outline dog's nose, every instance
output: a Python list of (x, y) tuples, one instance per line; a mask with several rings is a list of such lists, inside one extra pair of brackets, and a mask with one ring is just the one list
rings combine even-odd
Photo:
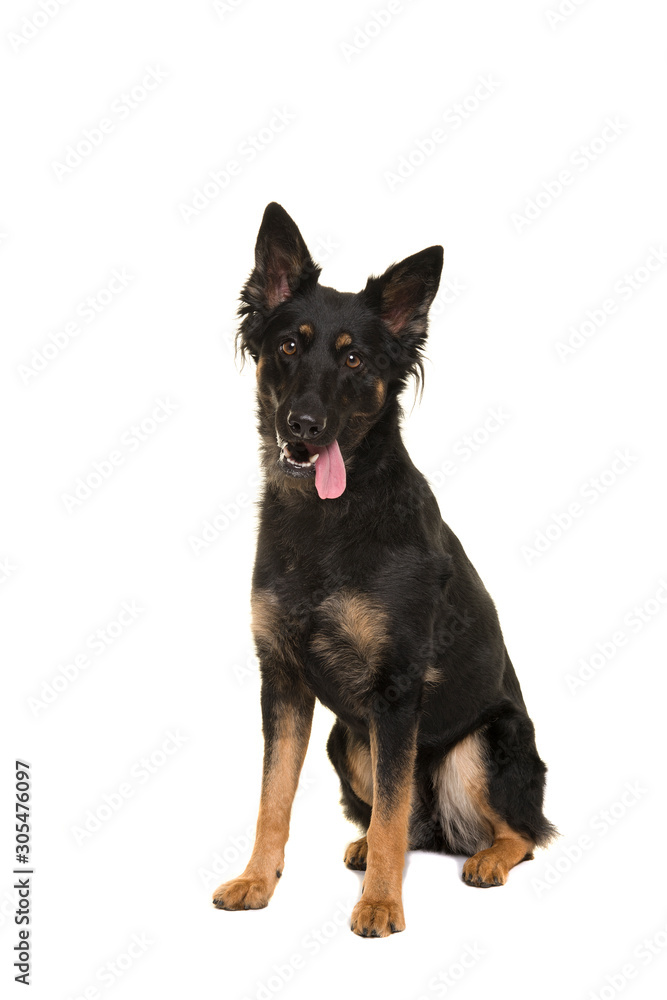
[(326, 418), (322, 415), (311, 416), (306, 414), (302, 415), (296, 415), (291, 412), (288, 416), (288, 426), (294, 435), (305, 440), (312, 440), (318, 437), (322, 432), (326, 425)]

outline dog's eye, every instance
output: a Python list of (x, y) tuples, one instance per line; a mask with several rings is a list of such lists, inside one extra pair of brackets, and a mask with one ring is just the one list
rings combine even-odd
[(291, 355), (295, 354), (297, 349), (297, 343), (293, 340), (286, 340), (281, 344), (280, 348), (283, 353), (287, 355)]
[(357, 354), (349, 353), (346, 359), (346, 363), (348, 367), (353, 368), (357, 368), (361, 365), (361, 360)]

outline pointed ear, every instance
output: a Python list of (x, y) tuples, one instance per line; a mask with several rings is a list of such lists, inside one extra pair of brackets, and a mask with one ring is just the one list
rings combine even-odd
[(269, 312), (292, 296), (297, 291), (317, 282), (321, 269), (315, 264), (297, 227), (289, 215), (279, 204), (272, 202), (266, 207), (255, 246), (255, 267), (241, 294), (242, 301), (251, 309), (246, 311), (257, 310), (264, 313)]
[(398, 338), (417, 343), (425, 337), (428, 311), (438, 289), (443, 263), (443, 247), (432, 246), (393, 265), (382, 276), (369, 278), (364, 293), (367, 302), (378, 311), (392, 334)]

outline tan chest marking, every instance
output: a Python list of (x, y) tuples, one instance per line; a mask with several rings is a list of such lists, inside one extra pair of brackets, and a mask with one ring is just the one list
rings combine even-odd
[(276, 665), (284, 665), (292, 668), (301, 666), (300, 646), (301, 634), (299, 624), (293, 616), (286, 615), (275, 594), (268, 590), (257, 590), (252, 593), (251, 604), (251, 627), (259, 656), (266, 658)]
[(389, 645), (388, 616), (380, 603), (366, 595), (351, 591), (342, 591), (328, 597), (318, 609), (315, 628), (311, 643), (311, 649), (317, 656), (324, 670), (339, 679), (343, 696), (350, 701), (357, 701), (371, 691), (374, 680)]

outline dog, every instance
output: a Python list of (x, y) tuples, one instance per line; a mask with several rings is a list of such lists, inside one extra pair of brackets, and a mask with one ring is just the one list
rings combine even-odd
[(258, 423), (264, 479), (252, 589), (252, 629), (260, 666), (264, 761), (255, 845), (244, 873), (215, 890), (213, 904), (228, 911), (266, 907), (283, 872), (291, 809), (308, 743), (316, 698), (337, 716), (326, 749), (340, 780), (342, 809), (365, 835), (346, 848), (346, 867), (365, 872), (362, 894), (351, 915), (351, 929), (362, 937), (383, 937), (405, 929), (401, 880), (406, 850), (419, 850), (466, 855), (462, 878), (471, 887), (504, 885), (511, 869), (557, 833), (542, 811), (546, 769), (537, 752), (534, 733), (492, 601), (456, 536), (444, 522), (428, 482), (412, 463), (401, 438), (399, 397), (412, 375), (422, 383), (428, 313), (439, 286), (444, 249), (434, 245), (395, 264), (357, 293), (342, 293), (318, 283), (320, 274), (295, 223), (281, 206), (272, 202), (265, 210), (256, 243), (254, 268), (241, 293), (239, 347), (256, 365)]

